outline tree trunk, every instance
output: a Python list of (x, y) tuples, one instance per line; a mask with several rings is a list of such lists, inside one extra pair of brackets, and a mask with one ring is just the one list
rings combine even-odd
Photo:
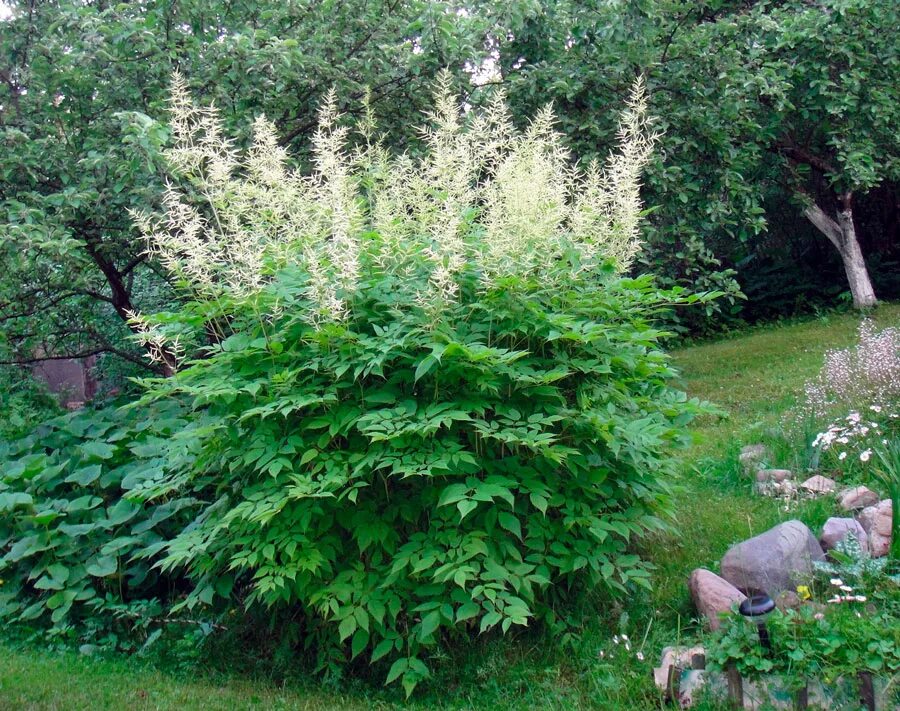
[(857, 238), (853, 219), (852, 200), (852, 193), (848, 192), (839, 196), (840, 207), (837, 212), (837, 222), (813, 201), (806, 209), (805, 214), (815, 227), (821, 231), (837, 249), (841, 257), (851, 292), (854, 306), (859, 309), (870, 308), (876, 304), (876, 297), (868, 273), (867, 267)]
[[(111, 291), (111, 304), (117, 313), (133, 332), (138, 333), (130, 320), (130, 315), (138, 312), (131, 300), (131, 296), (125, 282), (124, 276), (108, 258), (102, 253), (102, 246), (98, 238), (90, 235), (85, 235), (85, 248), (103, 274)], [(164, 348), (152, 349), (148, 344), (145, 348), (152, 357), (151, 361), (153, 369), (166, 377), (171, 377), (176, 371), (176, 361), (174, 355)]]

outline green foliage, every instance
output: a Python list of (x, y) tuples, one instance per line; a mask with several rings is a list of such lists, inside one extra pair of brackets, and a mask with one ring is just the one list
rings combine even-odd
[(876, 460), (873, 474), (876, 480), (887, 494), (892, 503), (892, 521), (891, 544), (889, 552), (890, 558), (895, 564), (900, 562), (900, 439), (894, 437), (892, 440), (885, 442), (875, 450)]
[[(562, 129), (577, 152), (586, 155), (607, 141), (614, 128), (603, 116), (604, 107), (623, 93), (636, 69), (645, 73), (663, 137), (647, 177), (645, 199), (655, 210), (651, 216), (644, 265), (677, 284), (724, 290), (733, 298), (705, 306), (718, 319), (739, 311), (736, 275), (742, 284), (752, 281), (754, 297), (774, 299), (795, 287), (792, 279), (783, 284), (782, 272), (755, 273), (761, 261), (778, 249), (772, 243), (795, 239), (804, 206), (812, 199), (833, 216), (838, 193), (853, 190), (858, 198), (884, 181), (898, 181), (900, 147), (894, 127), (898, 119), (897, 3), (886, 0), (829, 0), (817, 3), (653, 0), (647, 2), (594, 4), (556, 1), (519, 3), (494, 10), (511, 29), (509, 38), (498, 40), (501, 64), (513, 107), (527, 114), (550, 95), (562, 118)], [(675, 316), (694, 329), (703, 326), (709, 315), (696, 310)], [(806, 259), (815, 251), (807, 236), (799, 253)], [(784, 219), (787, 210), (798, 219)]]
[[(263, 607), (219, 619), (228, 629), (206, 638), (202, 648), (193, 650), (195, 666), (185, 659), (189, 639), (178, 640), (175, 650), (165, 644), (171, 635), (165, 634), (143, 658), (65, 653), (48, 648), (43, 636), (26, 646), (9, 643), (9, 635), (22, 633), (20, 625), (5, 625), (0, 639), (2, 700), (15, 708), (54, 704), (69, 709), (119, 709), (127, 706), (198, 709), (236, 709), (263, 703), (275, 708), (348, 709), (392, 708), (489, 710), (532, 708), (615, 709), (660, 707), (660, 696), (650, 672), (664, 646), (691, 643), (697, 630), (689, 621), (696, 615), (683, 581), (698, 564), (712, 569), (730, 543), (770, 527), (785, 519), (782, 504), (774, 499), (756, 496), (734, 468), (739, 444), (759, 440), (761, 434), (780, 430), (778, 417), (792, 404), (807, 378), (815, 376), (826, 349), (852, 344), (859, 319), (849, 313), (761, 328), (746, 334), (677, 351), (672, 357), (690, 394), (727, 405), (731, 418), (704, 418), (692, 427), (699, 440), (682, 459), (673, 505), (677, 513), (678, 534), (655, 535), (638, 545), (642, 555), (655, 564), (650, 592), (641, 589), (617, 602), (593, 595), (583, 599), (584, 624), (574, 645), (543, 625), (509, 635), (485, 634), (449, 646), (429, 662), (434, 675), (426, 688), (417, 689), (413, 701), (402, 702), (396, 685), (380, 689), (366, 681), (386, 672), (386, 663), (365, 673), (362, 658), (347, 671), (353, 679), (320, 681), (297, 652), (305, 638), (296, 609), (288, 608), (272, 619)], [(801, 503), (796, 516), (814, 529), (833, 513), (822, 500)], [(883, 304), (875, 314), (881, 326), (895, 325), (900, 317), (900, 307)], [(611, 641), (616, 632), (630, 635), (632, 651)], [(627, 609), (629, 621), (623, 625), (619, 616)], [(720, 709), (719, 704), (700, 705), (701, 709)], [(734, 449), (734, 462), (722, 453)]]
[(818, 561), (813, 564), (816, 572), (830, 578), (852, 583), (852, 587), (878, 595), (882, 589), (890, 589), (890, 582), (900, 586), (900, 575), (891, 575), (892, 565), (887, 557), (873, 558), (863, 551), (858, 540), (851, 534), (842, 539), (829, 553), (830, 561)]
[[(128, 415), (114, 409), (77, 412), (37, 425), (29, 436), (0, 445), (0, 579), (0, 619), (31, 624), (49, 623), (54, 635), (94, 640), (100, 635), (142, 628), (146, 636), (159, 620), (177, 581), (153, 569), (161, 546), (184, 527), (196, 502), (187, 496), (145, 505), (131, 497), (132, 491), (162, 476), (166, 468), (190, 457), (189, 424), (178, 404), (168, 403)], [(127, 645), (134, 641), (123, 635), (121, 640)]]
[(217, 422), (204, 441), (198, 466), (159, 485), (155, 496), (208, 489), (208, 507), (197, 523), (166, 545), (163, 571), (188, 567), (197, 585), (183, 604), (189, 608), (245, 588), (248, 603), (302, 606), (323, 665), (366, 654), (372, 661), (391, 660), (388, 681), (401, 679), (408, 690), (428, 674), (420, 656), (449, 635), (529, 624), (533, 617), (556, 623), (573, 594), (600, 585), (620, 593), (648, 582), (648, 570), (628, 545), (645, 532), (662, 528), (670, 469), (667, 451), (685, 442), (682, 428), (697, 408), (667, 384), (674, 374), (654, 343), (659, 335), (644, 319), (660, 303), (649, 281), (606, 279), (549, 291), (536, 282), (482, 291), (470, 280), (459, 303), (448, 304), (439, 326), (433, 329), (427, 312), (402, 309), (391, 286), (375, 279), (361, 290), (348, 321), (315, 330), (302, 316), (312, 307), (293, 276), (284, 273), (268, 297), (279, 298), (284, 315), (265, 324), (235, 323), (237, 333), (212, 349), (209, 358), (156, 385), (157, 395), (185, 394)]
[(31, 373), (17, 366), (0, 366), (0, 410), (4, 415), (0, 422), (0, 441), (24, 436), (33, 426), (59, 413), (59, 406), (56, 400), (39, 381), (32, 377)]
[(861, 671), (891, 676), (900, 670), (900, 578), (887, 559), (872, 559), (863, 553), (857, 541), (849, 536), (831, 552), (832, 562), (816, 564), (816, 579), (797, 589), (804, 600), (797, 609), (777, 610), (765, 620), (772, 647), (769, 651), (761, 645), (755, 621), (735, 613), (727, 617), (707, 648), (708, 658), (719, 670), (733, 663), (742, 675), (752, 678), (770, 674), (781, 674), (788, 684), (798, 688), (814, 677), (830, 682), (841, 676), (854, 676)]
[(817, 613), (815, 606), (805, 605), (798, 610), (776, 611), (766, 622), (772, 644), (771, 651), (766, 650), (760, 643), (755, 623), (738, 615), (728, 618), (719, 633), (707, 647), (707, 659), (715, 669), (721, 670), (734, 663), (741, 675), (751, 679), (770, 674), (780, 674), (788, 684), (798, 688), (814, 677), (829, 680), (863, 671), (891, 675), (900, 670), (900, 627), (896, 613), (865, 611), (862, 605), (854, 606), (845, 605), (829, 606), (824, 613)]

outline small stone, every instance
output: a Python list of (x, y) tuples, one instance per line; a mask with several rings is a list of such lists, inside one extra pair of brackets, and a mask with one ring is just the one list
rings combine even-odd
[(802, 489), (815, 495), (825, 494), (834, 492), (836, 488), (836, 484), (834, 480), (820, 475), (815, 475), (806, 480), (800, 485)]
[(790, 590), (780, 592), (776, 595), (775, 600), (776, 607), (783, 612), (789, 609), (800, 609), (801, 601), (797, 593)]
[(729, 612), (747, 597), (724, 579), (705, 569), (695, 569), (692, 573), (689, 580), (689, 589), (697, 610), (705, 617), (711, 630), (717, 630), (721, 623), (719, 613)]
[(820, 542), (824, 550), (827, 551), (834, 549), (838, 542), (842, 541), (848, 535), (853, 535), (857, 540), (863, 553), (868, 553), (869, 549), (868, 540), (868, 536), (863, 526), (856, 520), (852, 518), (843, 518), (831, 517), (824, 524), (820, 538)]
[(791, 470), (781, 469), (761, 469), (756, 472), (756, 480), (759, 482), (765, 482), (769, 481), (781, 483), (792, 476)]
[(838, 497), (838, 502), (841, 508), (845, 511), (853, 511), (863, 509), (869, 506), (873, 506), (879, 502), (879, 495), (867, 487), (863, 486), (858, 486), (842, 491)]
[(889, 552), (891, 541), (892, 517), (892, 507), (890, 499), (885, 499), (875, 505), (865, 508), (858, 516), (859, 523), (868, 535), (869, 552), (872, 557), (883, 557)]
[(762, 463), (771, 458), (769, 450), (765, 445), (758, 444), (748, 445), (742, 448), (739, 456), (739, 460), (743, 468), (746, 473), (751, 473), (762, 467)]
[(781, 524), (755, 537), (734, 545), (727, 551), (720, 564), (720, 576), (745, 594), (752, 592), (765, 592), (772, 596), (783, 590), (792, 590), (813, 572), (813, 561), (824, 561), (824, 554), (817, 540), (806, 525), (796, 519)]
[[(693, 660), (698, 657), (705, 657), (705, 650), (703, 646), (698, 645), (693, 647), (676, 647), (668, 646), (663, 649), (661, 656), (661, 661), (659, 667), (654, 668), (654, 679), (655, 683), (659, 689), (665, 691), (667, 687), (669, 668), (675, 666), (681, 669), (688, 669), (692, 668)], [(676, 677), (676, 685), (678, 680)]]

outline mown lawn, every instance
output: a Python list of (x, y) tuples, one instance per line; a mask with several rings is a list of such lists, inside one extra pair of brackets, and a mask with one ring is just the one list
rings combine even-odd
[[(535, 631), (508, 638), (478, 640), (433, 663), (437, 676), (406, 705), (397, 689), (383, 689), (376, 679), (324, 684), (304, 671), (271, 673), (268, 661), (228, 647), (204, 653), (202, 666), (165, 659), (102, 659), (49, 650), (49, 645), (0, 642), (0, 709), (100, 710), (105, 709), (380, 709), (392, 708), (501, 709), (538, 708), (597, 709), (653, 709), (660, 703), (649, 675), (662, 647), (698, 635), (685, 581), (695, 566), (713, 567), (729, 545), (793, 515), (816, 527), (829, 515), (828, 502), (812, 502), (787, 515), (774, 501), (753, 496), (749, 483), (738, 475), (733, 461), (740, 446), (778, 431), (781, 414), (794, 403), (805, 381), (819, 369), (825, 350), (848, 345), (854, 340), (859, 318), (848, 314), (761, 328), (742, 335), (675, 351), (674, 356), (689, 394), (717, 403), (727, 411), (727, 417), (707, 417), (696, 426), (697, 444), (683, 460), (683, 475), (674, 492), (679, 534), (660, 536), (643, 544), (643, 554), (657, 566), (654, 589), (616, 605), (595, 601), (595, 621), (583, 630), (578, 642), (568, 645)], [(900, 325), (900, 305), (885, 305), (874, 314), (880, 325)], [(610, 642), (615, 632), (627, 632), (633, 645), (630, 653)]]

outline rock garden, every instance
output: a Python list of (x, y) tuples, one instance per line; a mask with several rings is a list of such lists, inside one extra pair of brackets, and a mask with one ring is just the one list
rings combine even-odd
[[(891, 352), (883, 337), (864, 325), (858, 347), (828, 354), (820, 377), (807, 385), (804, 402), (784, 420), (784, 430), (769, 443), (743, 445), (735, 467), (755, 494), (783, 501), (784, 521), (725, 549), (716, 569), (695, 568), (686, 584), (707, 634), (700, 645), (665, 647), (653, 678), (667, 700), (687, 708), (702, 699), (734, 708), (900, 709), (897, 675), (900, 659), (900, 541), (897, 531), (900, 496), (900, 449), (894, 393), (897, 383), (889, 368), (877, 367)], [(791, 514), (813, 499), (828, 518), (814, 529)], [(835, 418), (834, 413), (852, 403), (848, 413)], [(791, 453), (785, 443), (804, 451)], [(809, 422), (821, 430), (811, 434)]]

